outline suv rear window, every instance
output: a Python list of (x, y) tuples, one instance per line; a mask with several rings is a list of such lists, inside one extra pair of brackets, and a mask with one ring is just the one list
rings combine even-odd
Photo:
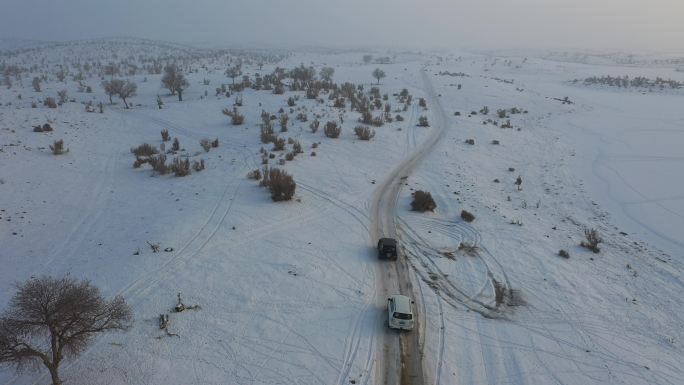
[(412, 315), (410, 314), (395, 312), (394, 314), (393, 312), (393, 317), (399, 319), (408, 320), (412, 319)]

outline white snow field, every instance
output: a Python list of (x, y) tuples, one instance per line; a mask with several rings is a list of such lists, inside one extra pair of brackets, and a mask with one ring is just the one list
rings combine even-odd
[[(131, 331), (99, 335), (80, 357), (65, 361), (60, 373), (67, 384), (684, 384), (683, 270), (684, 250), (684, 116), (681, 109), (684, 90), (643, 90), (574, 84), (570, 80), (602, 75), (660, 77), (683, 81), (684, 73), (656, 65), (583, 64), (532, 58), (468, 53), (304, 52), (257, 53), (207, 50), (134, 39), (105, 39), (33, 48), (0, 54), (0, 62), (29, 69), (0, 89), (0, 307), (4, 310), (15, 291), (14, 284), (35, 276), (67, 274), (94, 282), (107, 297), (122, 294), (132, 308), (136, 319)], [(233, 83), (223, 73), (232, 60), (243, 59), (242, 74), (251, 77), (298, 66), (334, 67), (334, 82), (361, 84), (366, 94), (376, 82), (370, 74), (378, 66), (388, 74), (377, 86), (403, 120), (384, 124), (368, 142), (353, 135), (360, 113), (335, 107), (325, 93), (310, 101), (301, 90), (275, 95), (272, 91), (247, 89), (241, 93), (246, 124), (234, 127), (220, 110), (233, 105), (236, 97), (214, 96), (216, 87)], [(305, 152), (278, 166), (288, 151), (275, 151), (268, 164), (286, 169), (298, 183), (294, 201), (276, 203), (247, 173), (262, 166), (260, 148), (272, 149), (259, 138), (262, 109), (277, 116), (279, 108), (290, 117), (289, 130), (278, 135), (300, 141)], [(148, 164), (134, 169), (130, 149), (145, 142), (160, 147), (162, 128), (181, 141), (181, 155), (205, 161), (206, 169), (184, 177), (154, 175)], [(101, 88), (101, 64), (124, 59), (138, 67), (124, 77), (139, 84), (129, 110), (117, 98), (112, 106)], [(143, 72), (144, 58), (156, 58), (163, 64), (169, 56), (179, 58), (191, 84), (180, 102), (160, 86), (161, 75)], [(407, 334), (386, 329), (385, 297), (398, 291), (416, 299), (417, 328)], [(17, 373), (12, 366), (1, 366), (0, 384), (50, 384), (49, 374), (42, 367)], [(378, 261), (374, 247), (379, 236), (396, 236), (402, 248), (398, 262)], [(411, 192), (429, 190), (437, 204), (435, 212), (410, 212)], [(586, 228), (596, 228), (604, 240), (598, 255), (579, 246)], [(73, 101), (51, 109), (41, 102), (63, 88)], [(341, 119), (345, 122), (339, 139), (324, 137), (323, 124)], [(94, 64), (81, 81), (94, 92), (79, 92), (75, 62)], [(179, 292), (187, 305), (200, 304), (200, 309), (172, 313)], [(363, 54), (391, 57), (391, 64), (363, 64)], [(405, 112), (395, 96), (405, 87), (414, 99)], [(61, 138), (70, 152), (55, 157), (48, 146)], [(158, 316), (169, 312), (171, 337), (158, 329)], [(84, 111), (88, 100), (104, 103), (104, 113)], [(61, 82), (54, 76), (60, 65), (69, 63), (71, 73)], [(204, 153), (199, 141), (219, 139), (219, 147)], [(30, 79), (45, 74), (41, 92), (34, 92)], [(33, 133), (33, 126), (50, 122), (54, 132)], [(504, 302), (496, 305), (494, 283), (506, 291)], [(308, 125), (319, 114), (322, 128), (313, 134)], [(471, 224), (460, 218), (461, 209), (475, 214)], [(147, 241), (173, 251), (152, 253)], [(427, 116), (431, 127), (417, 127), (421, 115)], [(291, 113), (287, 97), (299, 96)], [(568, 250), (570, 259), (557, 256), (560, 249)], [(305, 110), (308, 122), (294, 119)], [(418, 105), (419, 97), (427, 100), (427, 110)], [(165, 102), (158, 110), (156, 95)], [(513, 183), (521, 176), (521, 190)]]

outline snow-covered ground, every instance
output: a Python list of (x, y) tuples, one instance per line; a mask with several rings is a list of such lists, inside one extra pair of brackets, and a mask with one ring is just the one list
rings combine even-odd
[[(323, 103), (305, 99), (303, 92), (243, 91), (245, 125), (233, 127), (220, 110), (233, 105), (234, 97), (214, 96), (216, 87), (229, 83), (221, 56), (145, 41), (138, 46), (119, 42), (112, 45), (134, 61), (133, 51), (184, 55), (191, 85), (180, 103), (159, 86), (160, 75), (138, 74), (130, 76), (139, 86), (131, 109), (109, 104), (96, 75), (84, 80), (95, 92), (81, 94), (70, 77), (60, 84), (51, 74), (39, 94), (31, 88), (32, 72), (0, 90), (0, 299), (3, 308), (12, 296), (14, 282), (45, 274), (91, 279), (108, 296), (120, 294), (132, 305), (136, 320), (131, 331), (100, 336), (84, 355), (63, 365), (63, 378), (70, 384), (397, 384), (404, 354), (422, 358), (423, 381), (411, 379), (414, 384), (541, 384), (683, 384), (682, 278), (684, 207), (683, 163), (684, 117), (679, 110), (684, 91), (643, 93), (632, 90), (579, 86), (569, 80), (601, 75), (663, 77), (682, 81), (684, 74), (670, 69), (577, 64), (522, 57), (497, 58), (472, 54), (397, 54), (394, 64), (363, 64), (361, 51), (332, 54), (297, 53), (264, 65), (244, 64), (244, 76), (303, 65), (334, 67), (334, 81), (372, 86), (371, 70), (381, 66), (387, 74), (379, 86), (394, 109), (401, 107), (394, 95), (406, 87), (415, 101), (402, 115), (406, 120), (379, 127), (372, 141), (359, 141), (353, 133), (359, 114), (346, 108), (341, 138), (331, 139), (307, 129), (314, 115), (339, 122), (341, 112), (326, 98)], [(299, 140), (305, 152), (283, 166), (297, 181), (295, 201), (272, 203), (268, 193), (245, 174), (261, 166), (259, 133), (260, 112), (288, 111), (287, 97), (300, 95), (295, 109), (306, 107), (310, 121), (299, 123), (291, 112), (289, 130), (279, 136)], [(159, 147), (161, 129), (168, 129), (192, 159), (205, 159), (206, 170), (181, 178), (153, 175), (147, 166), (134, 170), (130, 148), (146, 142)], [(383, 301), (386, 290), (407, 290), (392, 280), (411, 278), (420, 328), (404, 335), (386, 331)], [(83, 61), (106, 60), (106, 40), (10, 55), (7, 61), (61, 61), (60, 56), (83, 55)], [(373, 248), (379, 231), (397, 234), (407, 266), (377, 260)], [(158, 314), (170, 312), (180, 291), (186, 304), (199, 304), (201, 309), (171, 315), (171, 331), (181, 337), (167, 337), (157, 327)], [(17, 373), (3, 366), (0, 383), (17, 384), (49, 383), (44, 371)], [(412, 190), (429, 190), (438, 204), (434, 213), (409, 212)], [(599, 255), (579, 247), (584, 228), (597, 228), (604, 239)], [(65, 88), (74, 100), (52, 110), (41, 105), (43, 98)], [(515, 300), (497, 307), (494, 300), (494, 281), (513, 291)], [(62, 138), (70, 152), (54, 157), (47, 146)], [(85, 113), (82, 101), (104, 102), (104, 113)], [(219, 147), (203, 152), (199, 140), (219, 138)], [(32, 133), (32, 126), (50, 121), (55, 132)], [(526, 112), (497, 118), (497, 110), (515, 107)], [(395, 201), (390, 198), (395, 175), (403, 183)], [(174, 249), (170, 252), (152, 253), (147, 242)], [(476, 216), (470, 224), (458, 217), (464, 208)], [(461, 242), (478, 246), (473, 254), (458, 249)], [(416, 127), (420, 115), (427, 116), (433, 127)], [(427, 111), (417, 106), (419, 97), (427, 98)], [(570, 252), (569, 260), (556, 256), (561, 248)], [(164, 109), (157, 109), (156, 95), (163, 95)], [(513, 183), (519, 175), (523, 181), (520, 192)], [(513, 128), (499, 128), (508, 118)], [(465, 77), (438, 74), (465, 72)], [(560, 103), (566, 95), (573, 104)]]

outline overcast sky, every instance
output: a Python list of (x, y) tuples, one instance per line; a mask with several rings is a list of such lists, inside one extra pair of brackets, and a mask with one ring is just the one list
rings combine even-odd
[(341, 47), (358, 46), (500, 48), (581, 48), (601, 50), (654, 51), (684, 51), (684, 0), (0, 0), (0, 36), (44, 40), (67, 40), (114, 36), (130, 36), (186, 42), (208, 42), (271, 46), (284, 44)]

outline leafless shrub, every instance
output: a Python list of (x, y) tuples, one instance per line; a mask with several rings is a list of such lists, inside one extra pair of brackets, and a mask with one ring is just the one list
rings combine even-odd
[(211, 142), (211, 147), (214, 148), (218, 148), (219, 146), (219, 139), (217, 138)]
[(274, 146), (272, 150), (273, 151), (283, 151), (285, 148), (286, 143), (285, 139), (281, 138), (276, 138), (274, 142), (273, 141)]
[(49, 146), (49, 147), (54, 155), (60, 155), (69, 152), (69, 148), (65, 149), (63, 140), (59, 139), (61, 140), (55, 140), (53, 144)]
[(563, 249), (561, 249), (560, 251), (559, 249), (558, 255), (561, 257), (568, 259), (570, 258), (570, 256), (569, 252)]
[(590, 250), (595, 253), (599, 253), (601, 249), (597, 246), (603, 241), (596, 229), (585, 229), (584, 234), (585, 232), (586, 242), (582, 241), (579, 245)]
[(368, 127), (362, 126), (358, 126), (354, 128), (355, 133), (359, 139), (366, 141), (370, 140), (372, 138), (375, 136), (375, 131)]
[(420, 116), (419, 119), (417, 126), (422, 127), (429, 127), (429, 125), (428, 118), (425, 116)]
[(194, 171), (199, 172), (205, 169), (205, 164), (203, 159), (198, 160), (200, 161), (193, 161), (192, 167)]
[(67, 100), (68, 99), (67, 92), (66, 90), (61, 90), (57, 92), (59, 99), (59, 100), (58, 104), (60, 105), (64, 104)]
[(262, 143), (268, 143), (275, 142), (277, 138), (274, 133), (274, 131), (270, 123), (266, 124), (262, 124), (260, 138)]
[(265, 169), (264, 176), (260, 185), (267, 187), (271, 193), (271, 197), (273, 201), (282, 201), (291, 200), (296, 190), (296, 184), (292, 176), (280, 169), (277, 168)]
[(465, 143), (471, 145), (475, 145), (475, 140), (473, 139), (467, 139), (466, 138)]
[(176, 157), (173, 161), (170, 167), (171, 171), (173, 172), (175, 177), (182, 177), (190, 175), (191, 171), (190, 162), (188, 158), (183, 159)]
[(341, 132), (341, 127), (339, 127), (335, 121), (328, 121), (325, 126), (324, 129), (324, 133), (326, 137), (333, 138), (337, 138), (340, 136)]
[(262, 176), (261, 171), (258, 169), (256, 169), (249, 172), (248, 171), (247, 178), (255, 180), (261, 180)]
[(436, 204), (432, 197), (430, 193), (422, 190), (418, 190), (413, 193), (413, 200), (411, 203), (411, 207), (413, 211), (425, 212), (426, 211), (432, 211), (436, 208)]
[(148, 158), (148, 162), (152, 168), (154, 172), (160, 175), (164, 175), (170, 173), (170, 168), (166, 163), (166, 159), (167, 159), (165, 154), (159, 154)]
[(144, 143), (139, 146), (133, 148), (132, 147), (130, 151), (137, 157), (149, 157), (158, 153), (159, 151), (153, 146), (147, 143)]
[(168, 129), (162, 129), (161, 134), (162, 140), (165, 142), (170, 141), (170, 135)]
[(175, 151), (180, 151), (180, 144), (178, 138), (174, 138), (172, 145), (172, 151), (177, 152)]
[(57, 108), (57, 104), (54, 98), (52, 97), (46, 97), (44, 100), (43, 104), (49, 108)]
[(212, 146), (209, 140), (205, 138), (206, 139), (202, 139), (200, 142), (201, 147), (203, 148), (205, 152), (209, 152)]
[(314, 119), (309, 126), (312, 133), (316, 133), (317, 132), (319, 128), (320, 122), (318, 119)]

